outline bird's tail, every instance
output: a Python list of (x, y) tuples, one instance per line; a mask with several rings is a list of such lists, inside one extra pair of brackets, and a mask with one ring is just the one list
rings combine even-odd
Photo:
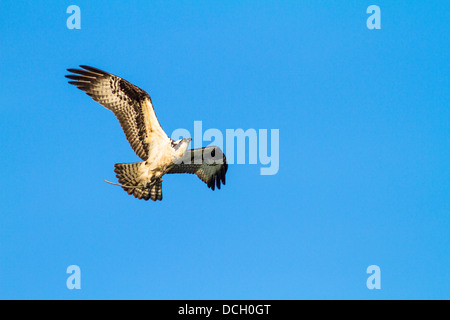
[(158, 200), (162, 200), (162, 184), (161, 180), (157, 180), (151, 183), (142, 184), (139, 179), (139, 169), (142, 163), (141, 161), (136, 163), (127, 163), (115, 164), (115, 172), (120, 184), (119, 184), (128, 194), (133, 196), (139, 199), (149, 200), (150, 199), (154, 201)]

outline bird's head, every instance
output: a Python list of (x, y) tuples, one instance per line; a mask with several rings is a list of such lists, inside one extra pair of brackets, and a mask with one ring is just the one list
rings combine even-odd
[(184, 138), (173, 142), (175, 151), (178, 157), (182, 157), (185, 152), (187, 149), (191, 140), (193, 140), (190, 138)]

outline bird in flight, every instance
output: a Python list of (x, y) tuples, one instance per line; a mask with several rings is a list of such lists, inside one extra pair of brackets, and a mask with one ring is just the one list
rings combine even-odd
[(195, 174), (213, 190), (221, 188), (221, 183), (225, 185), (225, 176), (228, 166), (225, 156), (220, 148), (213, 146), (187, 150), (191, 138), (183, 138), (176, 141), (168, 137), (162, 128), (156, 116), (149, 94), (140, 88), (121, 78), (96, 68), (80, 65), (81, 69), (67, 69), (71, 74), (65, 76), (70, 79), (69, 83), (82, 90), (93, 99), (114, 113), (118, 120), (132, 149), (142, 161), (133, 163), (121, 163), (115, 164), (115, 171), (119, 184), (128, 194), (140, 199), (157, 201), (162, 199), (162, 178), (164, 174), (186, 173)]

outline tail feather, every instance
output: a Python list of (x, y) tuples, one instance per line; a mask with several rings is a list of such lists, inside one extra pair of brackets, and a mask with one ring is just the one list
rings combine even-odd
[(115, 164), (115, 172), (121, 186), (129, 195), (132, 195), (136, 198), (140, 199), (149, 200), (150, 199), (154, 201), (158, 200), (162, 200), (162, 182), (159, 180), (152, 184), (144, 184), (139, 181), (139, 169), (142, 162), (138, 162), (136, 163), (129, 163)]
[(161, 180), (160, 180), (150, 187), (150, 196), (153, 201), (160, 200), (162, 200), (162, 184)]

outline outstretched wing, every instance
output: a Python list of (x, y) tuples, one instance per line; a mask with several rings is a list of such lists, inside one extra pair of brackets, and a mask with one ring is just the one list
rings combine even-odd
[(74, 85), (105, 107), (113, 112), (119, 121), (128, 141), (135, 152), (143, 161), (147, 160), (150, 152), (150, 146), (155, 139), (169, 139), (161, 127), (154, 111), (150, 96), (143, 90), (121, 78), (98, 69), (92, 67), (81, 65), (80, 67), (84, 69), (66, 69), (73, 74), (65, 76), (73, 81), (68, 82)]
[(177, 160), (176, 163), (167, 173), (171, 174), (176, 173), (186, 173), (195, 174), (213, 190), (217, 187), (219, 190), (221, 187), (221, 183), (225, 186), (225, 177), (228, 167), (225, 156), (219, 147), (208, 147), (204, 148), (187, 150), (183, 157)]

